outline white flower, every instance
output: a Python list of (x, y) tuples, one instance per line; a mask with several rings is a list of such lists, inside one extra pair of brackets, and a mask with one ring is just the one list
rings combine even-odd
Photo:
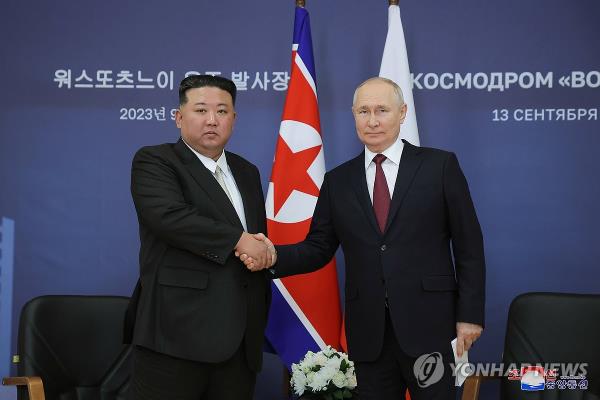
[(309, 383), (309, 385), (313, 390), (315, 392), (321, 391), (323, 388), (327, 386), (327, 381), (324, 375), (319, 373), (315, 373), (313, 376), (312, 382)]
[(310, 365), (314, 365), (314, 358), (315, 354), (313, 352), (310, 351), (305, 355), (304, 359), (299, 363), (304, 366)]
[(314, 358), (314, 360), (317, 365), (324, 366), (328, 360), (328, 358), (322, 353), (317, 353)]
[(324, 366), (319, 372), (320, 374), (327, 383), (329, 383), (338, 370), (338, 369), (327, 366)]
[(351, 390), (355, 388), (357, 385), (356, 377), (354, 373), (352, 373), (352, 374), (349, 378), (347, 375), (347, 382), (346, 387)]
[(330, 357), (336, 352), (331, 346), (327, 346), (326, 348), (322, 350), (322, 352), (326, 357)]
[(347, 378), (346, 377), (341, 371), (339, 371), (333, 376), (332, 381), (335, 386), (339, 388), (344, 388), (346, 385)]
[(324, 365), (325, 366), (330, 368), (334, 368), (335, 370), (339, 370), (342, 359), (334, 356), (334, 357), (327, 359), (327, 360)]
[[(329, 346), (319, 352), (314, 353), (310, 350), (298, 364), (292, 364), (292, 376), (290, 382), (296, 395), (302, 395), (306, 393), (321, 394), (341, 394), (340, 390), (346, 388), (352, 391), (356, 386), (356, 379), (354, 369), (354, 364), (348, 360), (348, 356), (344, 353), (339, 352)], [(340, 370), (344, 363), (344, 371)]]
[(291, 383), (293, 386), (294, 390), (296, 394), (301, 396), (304, 393), (306, 385), (306, 376), (300, 371), (298, 371), (292, 375)]

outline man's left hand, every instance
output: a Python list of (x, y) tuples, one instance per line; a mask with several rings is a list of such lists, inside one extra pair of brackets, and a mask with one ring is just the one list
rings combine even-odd
[(479, 338), (483, 330), (482, 326), (475, 324), (463, 322), (456, 322), (457, 341), (456, 348), (458, 357), (462, 356), (464, 351), (468, 351), (476, 340)]

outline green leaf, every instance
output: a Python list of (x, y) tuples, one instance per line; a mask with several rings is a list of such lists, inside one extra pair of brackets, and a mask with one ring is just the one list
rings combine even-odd
[(349, 399), (347, 398), (352, 398), (352, 394), (348, 389), (344, 389), (343, 396), (343, 398)]
[(337, 400), (342, 400), (344, 398), (343, 393), (342, 391), (338, 390), (334, 392), (334, 398)]

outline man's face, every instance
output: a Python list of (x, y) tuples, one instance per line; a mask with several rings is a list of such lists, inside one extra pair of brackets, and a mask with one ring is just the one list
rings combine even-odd
[(400, 105), (397, 97), (392, 86), (384, 82), (378, 81), (374, 81), (366, 84), (358, 89), (355, 102), (353, 109), (357, 133), (360, 141), (367, 146), (370, 151), (377, 153), (381, 153), (395, 142), (399, 135), (400, 131), (400, 126), (403, 122), (406, 115), (407, 108), (406, 104)]
[(220, 156), (232, 133), (235, 117), (235, 113), (231, 95), (226, 91), (216, 87), (201, 87), (187, 90), (186, 94), (187, 102), (177, 110), (175, 117), (177, 127), (181, 130), (181, 136), (188, 145), (201, 154), (216, 160)]

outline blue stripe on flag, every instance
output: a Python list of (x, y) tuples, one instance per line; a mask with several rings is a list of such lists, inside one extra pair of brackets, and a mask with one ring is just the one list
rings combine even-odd
[[(290, 306), (276, 286), (272, 282), (272, 300), (268, 322), (266, 330), (269, 342), (278, 354), (286, 366), (291, 369), (291, 363), (298, 363), (305, 355), (308, 350), (319, 351), (319, 347)], [(287, 333), (283, 336), (281, 332)]]
[(307, 10), (301, 7), (296, 7), (293, 44), (298, 44), (298, 49), (297, 51), (312, 77), (316, 86), (316, 73), (312, 45), (312, 41), (309, 15)]

